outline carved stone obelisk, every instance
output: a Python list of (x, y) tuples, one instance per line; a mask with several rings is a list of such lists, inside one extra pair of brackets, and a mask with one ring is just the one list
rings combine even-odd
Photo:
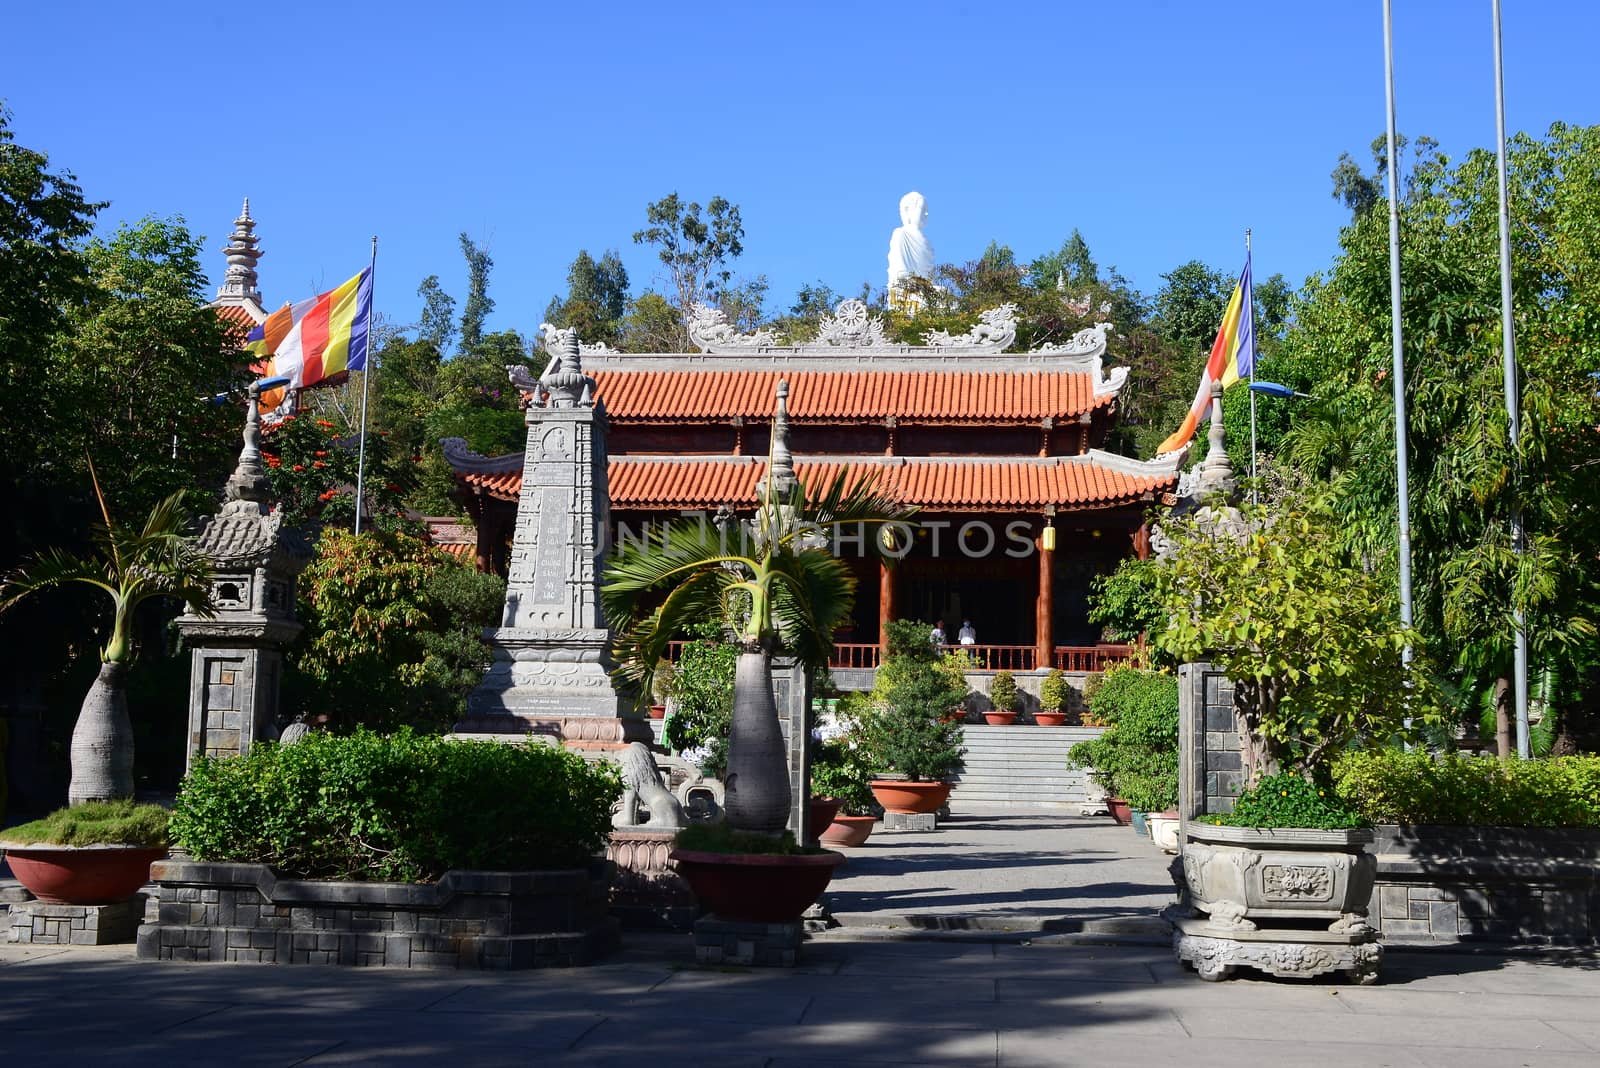
[(468, 718), (456, 727), (459, 733), (534, 733), (551, 735), (576, 748), (609, 748), (652, 739), (646, 721), (635, 715), (624, 716), (627, 704), (609, 678), (608, 634), (599, 606), (599, 554), (607, 519), (608, 497), (604, 407), (594, 399), (595, 382), (582, 373), (576, 331), (545, 326), (545, 344), (552, 361), (537, 383), (517, 368), (512, 381), (531, 395), (526, 411), (527, 439), (502, 624), (484, 634), (493, 649), (493, 663), (468, 701)]

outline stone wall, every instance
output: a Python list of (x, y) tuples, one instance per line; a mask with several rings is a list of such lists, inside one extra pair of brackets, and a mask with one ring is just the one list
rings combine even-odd
[(1600, 831), (1582, 829), (1450, 827), (1405, 827), (1380, 825), (1372, 848), (1378, 855), (1378, 877), (1368, 916), (1388, 943), (1417, 944), (1466, 941), (1592, 944), (1600, 939)]
[(1239, 737), (1236, 730), (1233, 683), (1222, 672), (1209, 663), (1198, 662), (1179, 665), (1180, 703), (1180, 814), (1185, 820), (1204, 813), (1230, 813), (1242, 788), (1243, 777)]
[(138, 930), (137, 955), (144, 959), (491, 969), (567, 966), (587, 963), (618, 946), (618, 922), (607, 914), (606, 886), (610, 867), (599, 861), (593, 871), (509, 872), (450, 871), (435, 884), (291, 881), (279, 879), (264, 865), (168, 861), (151, 866), (159, 897), (158, 921)]

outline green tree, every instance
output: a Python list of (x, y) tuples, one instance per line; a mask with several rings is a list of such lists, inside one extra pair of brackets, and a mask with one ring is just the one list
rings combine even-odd
[(418, 325), (419, 340), (430, 344), (436, 352), (442, 353), (448, 350), (456, 332), (454, 320), (455, 300), (442, 289), (438, 275), (429, 275), (418, 285), (418, 295), (424, 302)]
[(652, 291), (647, 291), (631, 302), (621, 325), (619, 346), (623, 351), (640, 353), (681, 351), (686, 345), (686, 334), (683, 320), (666, 298)]
[[(1535, 670), (1548, 663), (1581, 685), (1563, 715), (1567, 749), (1593, 730), (1597, 683), (1592, 671), (1595, 610), (1600, 609), (1600, 526), (1596, 522), (1600, 469), (1593, 464), (1593, 428), (1600, 420), (1590, 373), (1600, 370), (1600, 224), (1600, 128), (1556, 125), (1542, 138), (1518, 134), (1508, 146), (1522, 440), (1512, 448), (1502, 394), (1496, 161), (1492, 153), (1476, 150), (1456, 165), (1424, 143), (1407, 178), (1401, 205), (1415, 619), (1442, 661), (1468, 680), (1468, 688), (1494, 687), (1505, 721), (1514, 609), (1526, 614)], [(1347, 544), (1364, 559), (1392, 560), (1396, 516), (1387, 217), (1367, 211), (1341, 232), (1341, 254), (1328, 274), (1309, 281), (1284, 348), (1320, 371), (1314, 394), (1287, 442), (1286, 454), (1300, 469), (1329, 482)], [(1510, 517), (1519, 508), (1528, 532), (1525, 553), (1511, 542)]]
[(552, 297), (545, 313), (545, 320), (552, 325), (564, 328), (576, 328), (583, 341), (616, 344), (627, 311), (629, 278), (616, 250), (607, 250), (597, 263), (586, 250), (581, 250), (568, 271), (568, 292), (566, 298)]
[(460, 353), (471, 353), (483, 338), (483, 326), (494, 305), (493, 299), (488, 296), (488, 283), (493, 264), (486, 245), (477, 245), (464, 230), (459, 235), (459, 243), (468, 268), (468, 290), (460, 321)]
[[(732, 273), (728, 263), (742, 254), (744, 233), (739, 207), (721, 196), (713, 196), (703, 209), (698, 202), (685, 202), (674, 192), (646, 207), (648, 227), (633, 234), (634, 243), (655, 246), (659, 258), (668, 271), (678, 311), (686, 320), (694, 303), (713, 303), (722, 288), (731, 281)], [(687, 347), (687, 334), (684, 330), (682, 347)]]
[(135, 613), (142, 604), (158, 598), (176, 597), (200, 615), (211, 615), (210, 564), (196, 552), (183, 535), (188, 521), (181, 490), (156, 504), (139, 531), (114, 523), (92, 467), (90, 471), (101, 512), (101, 523), (94, 534), (95, 551), (83, 556), (58, 548), (43, 553), (27, 567), (9, 574), (0, 588), (0, 611), (5, 611), (30, 594), (71, 584), (82, 584), (98, 589), (111, 599), (110, 634), (100, 651), (100, 673), (84, 700), (72, 737), (72, 775), (68, 800), (73, 804), (133, 796), (133, 731), (128, 712), (126, 675), (133, 653), (132, 630)]

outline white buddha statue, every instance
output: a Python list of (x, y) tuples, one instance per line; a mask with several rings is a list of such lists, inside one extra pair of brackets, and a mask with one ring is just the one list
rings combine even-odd
[(892, 232), (888, 252), (888, 286), (892, 291), (904, 279), (909, 277), (932, 278), (935, 263), (933, 249), (922, 229), (928, 215), (925, 198), (919, 193), (914, 191), (906, 194), (900, 201), (901, 226)]

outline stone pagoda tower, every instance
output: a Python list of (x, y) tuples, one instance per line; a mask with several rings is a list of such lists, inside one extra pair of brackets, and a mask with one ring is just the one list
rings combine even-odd
[(311, 559), (311, 547), (298, 531), (282, 529), (282, 512), (274, 508), (260, 450), (259, 388), (251, 385), (242, 453), (225, 489), (225, 501), (217, 514), (203, 518), (193, 544), (215, 568), (212, 589), (215, 613), (210, 619), (186, 611), (176, 622), (191, 655), (187, 764), (197, 755), (222, 756), (247, 754), (256, 739), (275, 738), (283, 649), (302, 630), (295, 613), (295, 580)]
[(623, 715), (626, 703), (610, 679), (609, 634), (600, 611), (598, 565), (607, 520), (608, 496), (604, 406), (595, 402), (595, 381), (582, 373), (577, 332), (544, 326), (551, 363), (536, 383), (518, 368), (511, 381), (530, 396), (525, 418), (528, 430), (501, 627), (485, 632), (495, 657), (484, 679), (469, 699), (468, 718), (456, 727), (461, 733), (538, 733), (552, 736), (575, 748), (609, 748), (652, 739), (643, 718)]

